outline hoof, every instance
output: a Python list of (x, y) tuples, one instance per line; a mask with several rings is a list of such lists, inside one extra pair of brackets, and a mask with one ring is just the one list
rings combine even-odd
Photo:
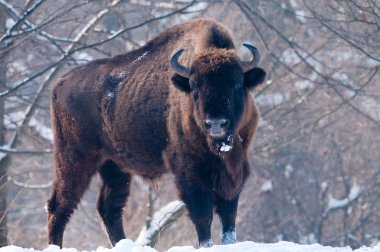
[(213, 243), (211, 239), (205, 241), (199, 242), (199, 248), (205, 248), (212, 247), (213, 245)]
[(236, 234), (236, 232), (234, 231), (228, 231), (230, 232), (226, 232), (222, 234), (221, 244), (224, 245), (237, 243)]

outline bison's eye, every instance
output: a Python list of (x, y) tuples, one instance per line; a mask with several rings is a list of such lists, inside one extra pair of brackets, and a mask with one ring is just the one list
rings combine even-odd
[(198, 99), (198, 90), (197, 86), (196, 86), (194, 81), (192, 80), (190, 80), (190, 86), (192, 90), (193, 96), (195, 103)]
[(236, 89), (234, 90), (240, 90), (243, 86), (243, 85), (239, 83), (240, 84), (236, 84), (234, 88)]
[(197, 101), (198, 97), (198, 90), (194, 88), (193, 87), (192, 93), (193, 91), (193, 95), (194, 101)]

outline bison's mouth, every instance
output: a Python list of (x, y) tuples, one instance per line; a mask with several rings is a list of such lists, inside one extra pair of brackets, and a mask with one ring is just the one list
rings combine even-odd
[(233, 145), (234, 135), (232, 134), (223, 134), (223, 136), (219, 137), (214, 137), (212, 136), (210, 140), (211, 140), (209, 144), (210, 144), (210, 150), (216, 155), (221, 155), (222, 153), (226, 153), (232, 150), (233, 149)]

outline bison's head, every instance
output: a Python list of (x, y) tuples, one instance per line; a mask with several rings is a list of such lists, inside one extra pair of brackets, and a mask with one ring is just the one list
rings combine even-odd
[(263, 81), (265, 77), (265, 71), (256, 67), (260, 57), (258, 50), (254, 47), (247, 44), (243, 44), (253, 53), (253, 59), (250, 61), (241, 61), (234, 50), (220, 49), (210, 49), (196, 57), (191, 63), (191, 67), (185, 67), (178, 62), (179, 57), (183, 51), (183, 49), (178, 50), (171, 58), (171, 64), (173, 69), (176, 73), (172, 79), (173, 84), (180, 90), (187, 93), (192, 96), (194, 112), (193, 113), (195, 120), (201, 130), (207, 137), (211, 145), (210, 148), (217, 152), (222, 151), (228, 151), (232, 146), (232, 142), (235, 137), (235, 133), (241, 120), (245, 107), (247, 98), (249, 98), (248, 92)]

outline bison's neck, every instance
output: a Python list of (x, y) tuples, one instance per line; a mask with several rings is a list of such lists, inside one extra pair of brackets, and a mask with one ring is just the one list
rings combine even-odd
[(249, 173), (249, 164), (247, 160), (246, 154), (240, 141), (236, 141), (239, 139), (235, 139), (231, 149), (229, 151), (220, 153), (220, 157), (223, 162), (223, 166), (222, 166), (218, 175), (219, 177), (218, 191), (223, 197), (227, 199), (231, 199), (239, 194), (246, 179)]
[(227, 169), (222, 169), (214, 178), (213, 184), (216, 191), (220, 196), (227, 200), (230, 200), (236, 197), (241, 191), (245, 181), (250, 173), (249, 169), (249, 165), (247, 161), (248, 160), (244, 160), (240, 167), (235, 167), (236, 171), (234, 171), (232, 175)]

